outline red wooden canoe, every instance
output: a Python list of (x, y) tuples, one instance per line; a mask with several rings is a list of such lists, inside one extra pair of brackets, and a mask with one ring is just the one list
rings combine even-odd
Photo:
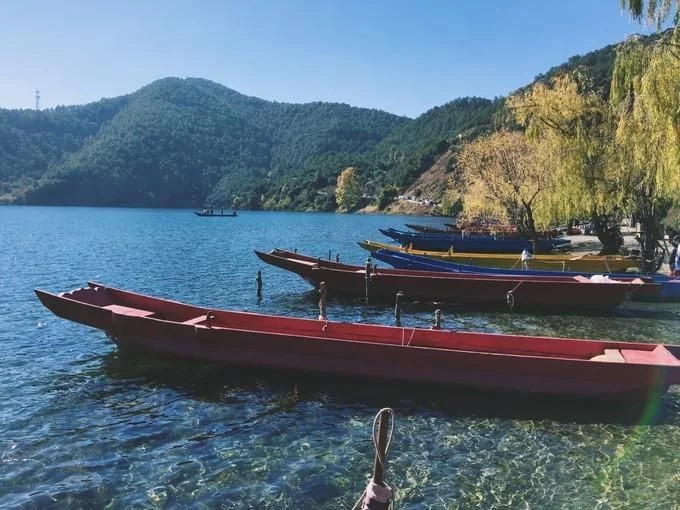
[(59, 294), (36, 290), (36, 294), (44, 305), (58, 316), (103, 330), (120, 346), (144, 350), (158, 355), (205, 362), (309, 371), (338, 375), (464, 386), (483, 389), (602, 399), (644, 399), (667, 390), (670, 385), (680, 384), (680, 347), (601, 340), (582, 340), (436, 330), (312, 320), (239, 312), (212, 310), (89, 283), (89, 287)]
[[(378, 268), (370, 271), (369, 282), (369, 298), (393, 299), (398, 291), (404, 292), (404, 299), (448, 302), (471, 306), (510, 306), (521, 310), (579, 311), (593, 311), (612, 310), (625, 301), (628, 292), (632, 293), (646, 286), (659, 286), (642, 281), (622, 282), (614, 280), (607, 282), (596, 282), (584, 277), (507, 276), (406, 270)], [(298, 274), (312, 285), (318, 288), (321, 282), (325, 282), (329, 293), (364, 296), (366, 292), (366, 268), (330, 262), (282, 250), (275, 250), (270, 253), (255, 252), (259, 258), (270, 264)]]

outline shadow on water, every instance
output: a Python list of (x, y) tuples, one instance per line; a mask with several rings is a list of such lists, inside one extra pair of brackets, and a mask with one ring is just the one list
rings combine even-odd
[(635, 425), (643, 422), (648, 425), (680, 424), (680, 416), (667, 406), (664, 398), (655, 406), (653, 416), (644, 403), (615, 403), (439, 387), (426, 384), (413, 384), (380, 380), (352, 379), (308, 373), (237, 367), (228, 367), (162, 359), (131, 351), (117, 351), (103, 356), (102, 367), (105, 375), (121, 384), (162, 386), (197, 400), (228, 404), (239, 394), (264, 394), (277, 403), (278, 409), (291, 409), (301, 402), (312, 401), (354, 409), (358, 407), (374, 410), (390, 406), (402, 415), (432, 413), (449, 417), (453, 419), (473, 417), (506, 419), (547, 420), (576, 424), (608, 423)]

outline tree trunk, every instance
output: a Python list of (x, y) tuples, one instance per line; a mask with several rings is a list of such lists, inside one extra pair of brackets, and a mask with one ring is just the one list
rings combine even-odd
[(599, 240), (603, 246), (600, 255), (610, 255), (617, 254), (623, 245), (624, 241), (621, 232), (618, 219), (611, 215), (605, 214), (599, 214), (593, 213), (592, 218), (593, 228)]
[(527, 235), (531, 238), (532, 241), (537, 242), (537, 235), (531, 205), (525, 204), (524, 203), (526, 218)]
[(641, 247), (641, 271), (644, 273), (655, 273), (658, 269), (658, 261), (656, 257), (657, 239), (657, 234), (659, 222), (652, 216), (640, 218), (641, 230), (639, 240)]
[(658, 205), (658, 204), (639, 208), (636, 214), (639, 220), (641, 227), (641, 231), (639, 239), (641, 247), (641, 271), (645, 273), (655, 273), (659, 268), (663, 260), (663, 252), (659, 248), (658, 241), (663, 239), (663, 231), (661, 222), (669, 210), (670, 206), (666, 204)]

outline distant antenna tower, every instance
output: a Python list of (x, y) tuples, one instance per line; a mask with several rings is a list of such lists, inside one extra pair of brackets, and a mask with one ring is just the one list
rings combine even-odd
[(40, 109), (39, 103), (40, 97), (40, 91), (38, 90), (36, 90), (35, 101), (35, 109), (38, 110)]

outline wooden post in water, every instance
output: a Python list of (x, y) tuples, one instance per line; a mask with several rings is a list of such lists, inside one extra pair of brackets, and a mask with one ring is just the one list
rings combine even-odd
[(336, 263), (339, 263), (340, 262), (340, 258), (339, 253), (336, 253), (336, 255), (335, 259)]
[(436, 308), (435, 311), (435, 315), (434, 322), (432, 328), (433, 329), (441, 329), (441, 314), (440, 303), (435, 303)]
[(262, 294), (262, 280), (261, 271), (259, 270), (257, 271), (256, 284), (256, 294), (258, 298), (261, 298)]
[(331, 261), (331, 250), (329, 250), (328, 255), (328, 260)]
[(368, 303), (369, 299), (369, 287), (371, 275), (371, 258), (370, 253), (366, 261), (365, 270), (365, 302)]
[(327, 291), (326, 282), (321, 282), (319, 289), (320, 298), (319, 303), (319, 315), (318, 320), (327, 320)]
[(395, 308), (395, 324), (397, 327), (401, 327), (401, 322), (400, 318), (401, 314), (401, 301), (404, 295), (403, 291), (399, 291), (396, 295)]

